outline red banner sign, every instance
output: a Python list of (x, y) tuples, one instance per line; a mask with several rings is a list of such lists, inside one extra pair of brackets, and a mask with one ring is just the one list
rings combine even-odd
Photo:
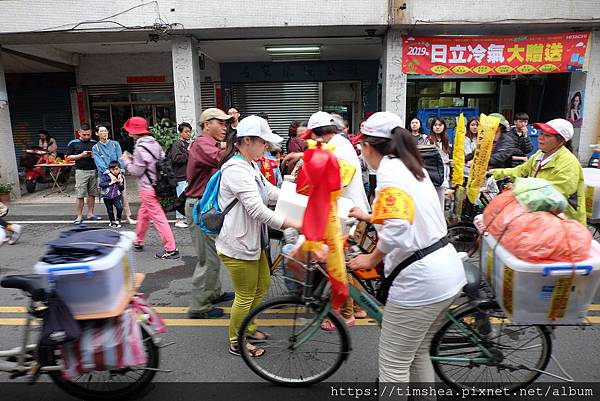
[(568, 72), (587, 70), (584, 66), (590, 33), (586, 32), (509, 36), (402, 36), (403, 45), (402, 72), (408, 74), (447, 75), (508, 75)]
[(166, 78), (163, 74), (159, 76), (127, 76), (127, 83), (162, 83), (166, 82)]

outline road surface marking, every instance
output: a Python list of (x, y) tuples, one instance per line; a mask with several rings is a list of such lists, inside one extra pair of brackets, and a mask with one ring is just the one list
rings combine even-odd
[[(23, 224), (66, 224), (73, 225), (74, 218), (73, 220), (24, 220), (10, 221), (10, 223)], [(84, 220), (82, 224), (84, 225), (91, 224), (104, 224), (108, 225), (109, 221), (107, 218), (106, 220), (88, 221)], [(130, 224), (124, 223), (123, 226), (126, 227), (134, 227), (136, 224)], [(175, 223), (177, 220), (167, 220), (168, 223)]]

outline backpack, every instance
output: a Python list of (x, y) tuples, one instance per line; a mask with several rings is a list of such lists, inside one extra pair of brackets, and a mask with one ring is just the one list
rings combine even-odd
[(194, 203), (193, 214), (193, 218), (194, 224), (198, 225), (200, 230), (208, 234), (218, 234), (222, 227), (225, 216), (235, 205), (239, 199), (234, 199), (222, 212), (218, 203), (218, 197), (222, 172), (219, 168), (209, 180), (207, 184), (202, 198)]
[(435, 187), (439, 187), (443, 184), (444, 180), (444, 164), (438, 149), (432, 145), (418, 145), (419, 151), (424, 164), (424, 168), (427, 170), (429, 177), (431, 181)]
[(138, 146), (146, 150), (156, 161), (155, 168), (155, 172), (157, 176), (157, 180), (153, 182), (147, 170), (145, 172), (146, 176), (150, 182), (155, 191), (157, 196), (164, 198), (173, 197), (176, 193), (177, 180), (173, 171), (171, 161), (166, 157), (158, 158), (146, 147), (140, 144)]

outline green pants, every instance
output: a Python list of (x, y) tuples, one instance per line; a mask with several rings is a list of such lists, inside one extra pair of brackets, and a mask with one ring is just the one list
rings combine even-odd
[[(270, 288), (270, 273), (266, 255), (263, 251), (261, 255), (260, 260), (252, 261), (231, 258), (221, 254), (219, 256), (225, 265), (229, 270), (235, 293), (235, 297), (231, 311), (229, 330), (228, 334), (230, 343), (234, 346), (237, 346), (239, 333), (242, 322), (251, 310), (260, 304)], [(246, 335), (253, 335), (256, 331), (256, 324), (254, 321), (249, 327)]]
[(200, 313), (205, 312), (214, 307), (213, 304), (222, 295), (221, 284), (219, 275), (222, 262), (218, 259), (215, 243), (216, 236), (202, 232), (199, 228), (193, 221), (192, 214), (193, 208), (196, 198), (187, 198), (186, 203), (186, 216), (191, 236), (193, 246), (197, 256), (197, 260), (192, 279), (191, 302), (189, 308), (190, 312), (196, 312)]

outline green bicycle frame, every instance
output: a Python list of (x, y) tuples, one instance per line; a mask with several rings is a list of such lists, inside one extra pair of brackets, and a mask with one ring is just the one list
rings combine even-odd
[[(453, 357), (437, 356), (432, 356), (431, 361), (448, 362), (469, 362), (486, 364), (490, 362), (492, 358), (492, 354), (471, 331), (455, 318), (449, 311), (447, 314), (448, 319), (464, 333), (482, 352), (487, 357), (479, 358)], [(352, 285), (349, 285), (349, 295), (360, 307), (366, 310), (369, 316), (376, 320), (379, 326), (381, 326), (383, 315), (383, 310), (371, 295), (369, 294), (361, 288), (357, 288)]]

